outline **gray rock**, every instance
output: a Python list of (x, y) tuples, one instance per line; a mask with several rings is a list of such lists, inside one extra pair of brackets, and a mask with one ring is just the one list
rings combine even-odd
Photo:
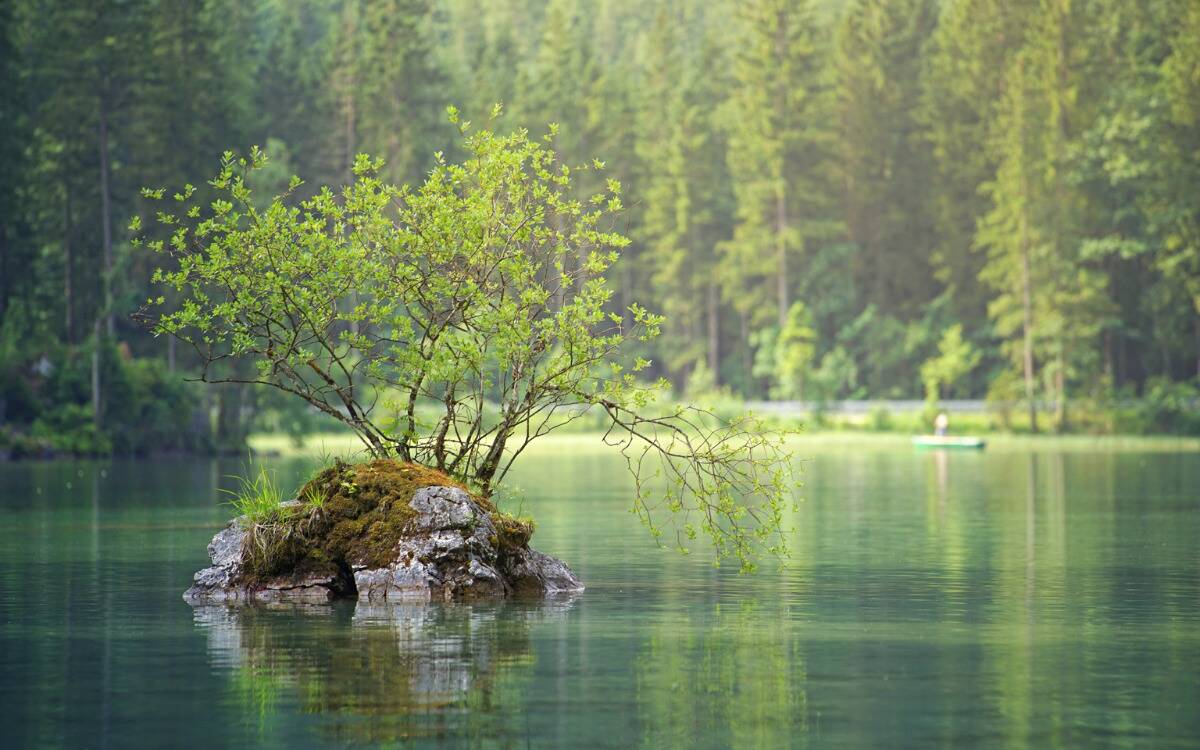
[(546, 595), (582, 591), (584, 587), (564, 562), (526, 547), (501, 547), (497, 531), (488, 513), (465, 492), (456, 488), (434, 486), (417, 490), (409, 504), (418, 515), (411, 520), (388, 565), (378, 568), (343, 560), (340, 571), (333, 574), (287, 574), (249, 587), (242, 582), (242, 552), (247, 536), (238, 518), (232, 521), (214, 537), (208, 548), (212, 565), (196, 573), (193, 584), (183, 596), (193, 604), (251, 601), (320, 603), (339, 598), (354, 598), (368, 603), (499, 598), (511, 595)]
[(259, 586), (247, 587), (240, 582), (242, 571), (241, 553), (247, 535), (239, 519), (235, 519), (216, 535), (207, 548), (213, 565), (194, 574), (194, 583), (184, 594), (185, 600), (194, 603), (206, 603), (248, 601), (271, 602), (287, 601), (304, 602), (327, 602), (352, 592), (353, 588), (342, 575), (296, 574), (276, 577)]
[(583, 591), (582, 584), (568, 567), (560, 560), (532, 549), (524, 549), (522, 554), (510, 557), (505, 560), (505, 576), (517, 593), (537, 593), (552, 594)]

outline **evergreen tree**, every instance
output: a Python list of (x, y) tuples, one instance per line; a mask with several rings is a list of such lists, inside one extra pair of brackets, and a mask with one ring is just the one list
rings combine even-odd
[[(712, 112), (724, 95), (722, 76), (703, 72), (697, 56), (721, 69), (707, 30), (702, 10), (687, 14), (662, 8), (644, 41), (646, 73), (637, 152), (642, 170), (640, 231), (638, 237), (652, 270), (653, 296), (661, 301), (672, 333), (663, 345), (667, 371), (682, 388), (689, 373), (702, 364), (719, 383), (720, 357), (719, 339), (720, 319), (717, 246), (729, 224), (732, 198), (721, 186), (729, 184), (724, 161), (724, 141)], [(686, 35), (699, 35), (699, 41), (688, 44)]]
[(786, 325), (794, 288), (812, 243), (834, 232), (829, 203), (828, 158), (832, 142), (825, 96), (827, 89), (823, 76), (823, 54), (818, 43), (819, 31), (812, 4), (806, 0), (758, 0), (738, 6), (739, 34), (733, 66), (733, 92), (725, 111), (729, 145), (728, 159), (737, 205), (733, 238), (722, 246), (725, 296), (750, 326), (774, 325), (778, 329)]
[(988, 210), (988, 198), (980, 188), (996, 173), (996, 150), (980, 147), (994, 137), (997, 103), (1002, 100), (1005, 72), (1014, 49), (1018, 49), (1025, 32), (1020, 2), (1005, 0), (954, 0), (943, 5), (922, 74), (920, 119), (936, 172), (924, 197), (931, 213), (935, 244), (930, 256), (938, 281), (946, 286), (951, 298), (955, 318), (964, 322), (967, 332), (978, 335), (986, 324), (987, 288), (979, 281), (984, 255), (973, 251), (977, 220)]
[(932, 181), (928, 147), (918, 117), (923, 50), (936, 22), (935, 4), (930, 0), (854, 0), (846, 10), (837, 32), (838, 103), (841, 127), (842, 199), (848, 234), (858, 247), (854, 278), (867, 304), (874, 305), (880, 314), (905, 320), (914, 317), (940, 290), (931, 284), (930, 250), (933, 245), (925, 196)]

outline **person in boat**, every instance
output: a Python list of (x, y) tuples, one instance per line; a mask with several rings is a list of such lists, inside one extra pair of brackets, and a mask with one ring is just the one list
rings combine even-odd
[(936, 416), (934, 424), (935, 430), (935, 435), (939, 436), (943, 436), (947, 435), (949, 422), (948, 416), (945, 412), (941, 412)]

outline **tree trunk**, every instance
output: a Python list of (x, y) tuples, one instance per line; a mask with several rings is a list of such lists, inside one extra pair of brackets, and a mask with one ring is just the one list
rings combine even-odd
[[(353, 67), (353, 61), (348, 60), (344, 62), (349, 68), (345, 71), (344, 88), (342, 94), (343, 135), (344, 163), (344, 174), (347, 185), (353, 182), (353, 170), (356, 147), (356, 128), (357, 112), (354, 94), (356, 87), (356, 78)], [(354, 34), (354, 26), (350, 25), (348, 35), (352, 40)]]
[(750, 336), (748, 315), (744, 311), (740, 315), (740, 332), (742, 355), (743, 385), (743, 396), (750, 399), (755, 395), (755, 391), (752, 372), (752, 357), (749, 340)]
[(348, 93), (345, 97), (344, 103), (345, 113), (345, 139), (344, 144), (345, 152), (344, 156), (345, 162), (345, 178), (348, 184), (353, 182), (353, 168), (355, 156), (355, 140), (354, 136), (356, 125), (356, 107), (352, 96)]
[[(551, 282), (554, 286), (553, 296), (554, 312), (562, 310), (566, 303), (566, 292), (563, 285), (563, 280), (569, 273), (565, 256), (562, 260), (562, 272), (558, 271), (556, 266), (551, 260), (548, 270)], [(552, 229), (561, 236), (563, 232), (563, 221), (560, 215), (556, 214), (551, 217), (550, 222)]]
[(1028, 404), (1031, 432), (1038, 433), (1034, 380), (1033, 327), (1030, 252), (1025, 216), (1023, 211), (1019, 222), (1020, 232), (1019, 240), (1021, 249), (1023, 328), (1023, 364), (1025, 393)]
[(113, 313), (113, 257), (111, 215), (110, 174), (110, 158), (108, 140), (108, 105), (105, 92), (101, 92), (99, 102), (98, 140), (100, 171), (100, 189), (102, 208), (103, 278), (104, 326), (107, 336), (114, 337), (115, 325)]
[(622, 320), (623, 330), (628, 331), (632, 324), (629, 309), (633, 302), (632, 285), (633, 287), (632, 257), (630, 257), (623, 263), (621, 263), (621, 309), (620, 313)]
[(1116, 372), (1113, 345), (1113, 335), (1111, 330), (1107, 330), (1104, 336), (1104, 349), (1105, 371), (1110, 387), (1115, 387), (1116, 383)]
[(169, 372), (174, 372), (176, 368), (176, 338), (173, 336), (167, 336), (167, 364)]
[(71, 196), (69, 186), (64, 183), (64, 223), (62, 240), (64, 256), (64, 275), (63, 279), (64, 305), (65, 339), (68, 345), (73, 344), (75, 340), (74, 321), (73, 264), (73, 250), (71, 242), (72, 218)]
[[(1056, 71), (1057, 82), (1058, 110), (1057, 126), (1058, 136), (1055, 142), (1054, 161), (1054, 185), (1055, 195), (1054, 218), (1054, 252), (1058, 263), (1064, 259), (1064, 230), (1066, 222), (1063, 214), (1066, 203), (1064, 176), (1066, 168), (1065, 145), (1069, 136), (1069, 127), (1067, 101), (1068, 79), (1068, 44), (1067, 37), (1068, 9), (1063, 1), (1059, 0), (1055, 7), (1058, 24)], [(1065, 345), (1061, 328), (1058, 336), (1056, 381), (1055, 388), (1057, 393), (1056, 410), (1056, 431), (1061, 433), (1066, 429), (1065, 356)]]
[(8, 266), (7, 235), (7, 227), (0, 223), (0, 322), (4, 320), (9, 294), (9, 284), (10, 274)]
[[(786, 200), (787, 196), (787, 167), (786, 160), (787, 152), (785, 148), (779, 156), (784, 163), (779, 166), (780, 171), (775, 189), (775, 202), (777, 273), (776, 286), (779, 330), (782, 331), (786, 324), (790, 305), (788, 289), (787, 242), (788, 221)], [(774, 41), (776, 62), (783, 64), (789, 59), (789, 14), (781, 8), (776, 8), (775, 28), (776, 32)], [(790, 119), (786, 114), (789, 104), (789, 97), (785, 94), (773, 97), (776, 113), (786, 129), (786, 124)]]
[(707, 336), (708, 340), (707, 353), (708, 368), (712, 374), (714, 385), (720, 385), (719, 368), (720, 363), (719, 348), (719, 306), (717, 285), (710, 283), (707, 289)]
[(1067, 428), (1067, 411), (1065, 385), (1065, 346), (1060, 339), (1057, 356), (1056, 387), (1057, 396), (1056, 405), (1056, 431), (1060, 433), (1065, 432)]
[(786, 234), (788, 227), (788, 221), (786, 210), (785, 190), (781, 184), (776, 190), (776, 224), (777, 286), (778, 324), (781, 331), (785, 327), (790, 306), (788, 288), (787, 249)]
[(215, 444), (216, 452), (224, 454), (231, 454), (241, 452), (245, 446), (246, 431), (243, 416), (244, 402), (247, 386), (240, 384), (226, 384), (219, 389), (217, 395), (217, 412)]
[(101, 410), (102, 406), (99, 361), (101, 338), (101, 318), (97, 317), (93, 324), (93, 338), (91, 350), (91, 388), (93, 419), (95, 426), (99, 429), (101, 425)]

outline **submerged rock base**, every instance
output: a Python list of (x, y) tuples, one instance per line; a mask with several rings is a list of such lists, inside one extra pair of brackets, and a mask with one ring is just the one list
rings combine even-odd
[(529, 548), (526, 543), (515, 544), (497, 527), (492, 515), (464, 490), (450, 486), (426, 486), (415, 491), (405, 510), (404, 532), (387, 561), (346, 558), (264, 577), (252, 575), (246, 568), (246, 547), (255, 541), (237, 518), (217, 534), (207, 548), (213, 565), (196, 573), (193, 585), (184, 593), (184, 599), (193, 604), (236, 601), (293, 602), (323, 602), (351, 597), (363, 602), (456, 600), (583, 591), (583, 585), (562, 561)]

